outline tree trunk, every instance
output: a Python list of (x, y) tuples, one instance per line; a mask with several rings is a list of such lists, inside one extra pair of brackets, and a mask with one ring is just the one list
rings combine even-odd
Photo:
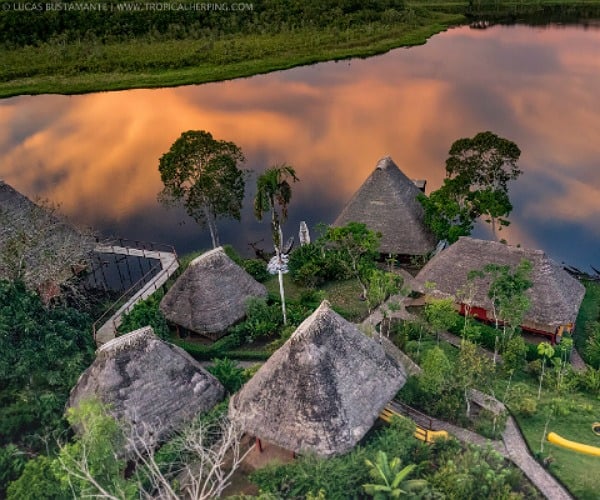
[(539, 386), (538, 391), (538, 401), (541, 397), (541, 392), (543, 379), (544, 375), (545, 367), (545, 358), (543, 358), (542, 365), (542, 370), (541, 370)]
[(468, 387), (465, 386), (464, 389), (464, 394), (466, 406), (466, 417), (469, 418), (470, 418), (470, 408), (471, 410), (470, 400), (468, 392)]
[(490, 217), (491, 220), (492, 232), (494, 240), (494, 241), (498, 241), (498, 239), (496, 229), (496, 221), (494, 217)]
[(283, 325), (287, 325), (286, 307), (285, 303), (285, 299), (283, 281), (283, 274), (281, 268), (280, 268), (278, 272), (279, 284), (280, 294), (282, 307), (283, 321)]
[(204, 211), (208, 226), (211, 237), (213, 249), (220, 246), (218, 233), (216, 225), (214, 218), (209, 209), (205, 206)]

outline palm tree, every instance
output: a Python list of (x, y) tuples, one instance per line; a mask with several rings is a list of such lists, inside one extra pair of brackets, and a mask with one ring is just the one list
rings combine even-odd
[(407, 480), (407, 478), (412, 472), (416, 466), (415, 464), (408, 465), (401, 469), (402, 463), (399, 458), (395, 458), (389, 461), (386, 453), (378, 450), (375, 464), (369, 460), (365, 460), (366, 465), (370, 468), (370, 475), (376, 483), (368, 484), (364, 484), (363, 488), (367, 494), (372, 496), (376, 500), (384, 500), (390, 498), (399, 498), (411, 491), (421, 489), (427, 485), (427, 480)]
[(283, 266), (282, 253), (283, 237), (281, 225), (287, 220), (288, 208), (292, 193), (290, 181), (295, 182), (299, 180), (296, 176), (294, 168), (286, 164), (281, 164), (267, 169), (257, 178), (257, 190), (254, 201), (254, 212), (257, 219), (261, 221), (265, 212), (271, 212), (271, 226), (273, 243), (278, 263), (278, 274), (284, 326), (287, 323), (282, 270)]

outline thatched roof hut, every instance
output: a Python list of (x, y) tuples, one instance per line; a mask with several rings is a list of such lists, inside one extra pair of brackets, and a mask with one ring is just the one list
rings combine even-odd
[(95, 240), (90, 233), (83, 232), (76, 228), (57, 212), (56, 208), (47, 204), (38, 205), (6, 183), (0, 180), (0, 254), (13, 255), (15, 250), (3, 251), (14, 242), (18, 242), (19, 253), (18, 268), (8, 259), (0, 259), (0, 278), (13, 279), (15, 272), (19, 272), (21, 279), (31, 288), (48, 291), (52, 284), (59, 285), (73, 276), (72, 266), (87, 261), (96, 244)]
[[(583, 285), (565, 271), (562, 267), (547, 256), (543, 251), (511, 246), (497, 242), (480, 240), (462, 236), (458, 241), (431, 259), (416, 277), (415, 284), (423, 289), (425, 283), (430, 282), (436, 284), (432, 294), (442, 296), (456, 295), (467, 283), (468, 273), (472, 270), (482, 270), (487, 264), (508, 265), (514, 268), (524, 259), (531, 262), (533, 268), (531, 278), (533, 285), (527, 292), (531, 302), (531, 307), (522, 326), (527, 330), (538, 333), (547, 334), (556, 340), (555, 335), (561, 335), (565, 331), (572, 331), (585, 290)], [(481, 278), (474, 281), (474, 295), (472, 305), (477, 315), (483, 319), (491, 319), (492, 303), (488, 296), (490, 278)]]
[(221, 247), (203, 254), (191, 262), (189, 266), (163, 298), (160, 304), (160, 308), (167, 320), (188, 330), (215, 339), (221, 337), (229, 327), (245, 317), (247, 300), (252, 297), (266, 297), (267, 290), (243, 269), (230, 259)]
[(81, 376), (71, 392), (68, 403), (70, 407), (77, 406), (82, 400), (95, 397), (108, 406), (110, 412), (115, 418), (132, 426), (132, 435), (146, 435), (146, 429), (153, 429), (153, 439), (160, 442), (166, 438), (170, 432), (190, 421), (196, 415), (210, 409), (224, 398), (224, 389), (218, 380), (201, 367), (199, 363), (182, 349), (159, 339), (150, 327), (145, 327), (109, 341), (98, 349), (95, 361)]
[(334, 222), (334, 226), (341, 226), (351, 222), (365, 223), (369, 229), (380, 232), (382, 236), (380, 246), (380, 253), (404, 255), (426, 255), (434, 249), (436, 242), (435, 238), (424, 223), (424, 211), (417, 198), (421, 191), (398, 167), (389, 156), (381, 159), (371, 174), (354, 195)]
[(326, 301), (300, 325), (290, 338), (258, 371), (254, 376), (230, 401), (229, 412), (230, 418), (239, 423), (245, 432), (294, 452), (311, 452), (321, 456), (345, 453), (353, 447), (372, 426), (383, 408), (407, 380), (404, 370), (398, 362), (387, 355), (381, 345), (358, 330), (356, 326), (335, 313)]

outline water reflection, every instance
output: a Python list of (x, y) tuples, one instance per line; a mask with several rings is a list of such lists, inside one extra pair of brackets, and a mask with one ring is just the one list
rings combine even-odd
[[(30, 196), (45, 197), (62, 204), (63, 211), (78, 221), (126, 237), (174, 243), (181, 252), (208, 245), (209, 238), (179, 211), (167, 211), (156, 204), (156, 193), (162, 188), (157, 170), (158, 158), (185, 129), (205, 129), (242, 147), (250, 168), (257, 171), (283, 160), (295, 166), (302, 181), (295, 187), (288, 232), (296, 232), (299, 220), (330, 222), (383, 154), (390, 154), (409, 176), (427, 178), (431, 189), (441, 184), (447, 150), (454, 139), (488, 129), (515, 141), (522, 148), (523, 177), (512, 187), (514, 201), (513, 224), (504, 235), (510, 242), (545, 248), (553, 257), (581, 266), (600, 263), (600, 183), (596, 134), (600, 131), (600, 95), (596, 89), (600, 76), (600, 31), (569, 27), (541, 29), (516, 26), (483, 30), (453, 29), (430, 40), (424, 47), (397, 50), (375, 58), (323, 64), (230, 82), (159, 90), (140, 90), (69, 97), (59, 96), (18, 97), (0, 102), (0, 177)], [(268, 238), (268, 228), (253, 221), (250, 209), (251, 185), (242, 224), (222, 223), (222, 239), (244, 248), (247, 241)]]

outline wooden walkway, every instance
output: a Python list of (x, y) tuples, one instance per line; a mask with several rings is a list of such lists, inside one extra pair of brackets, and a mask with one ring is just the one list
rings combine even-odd
[(94, 330), (94, 339), (98, 345), (102, 345), (115, 337), (116, 331), (122, 322), (123, 315), (127, 313), (139, 302), (149, 297), (157, 290), (163, 286), (167, 281), (177, 270), (179, 266), (177, 255), (173, 252), (150, 250), (110, 245), (98, 245), (94, 250), (99, 253), (107, 253), (147, 258), (159, 260), (161, 265), (161, 270), (154, 276), (130, 298), (109, 318), (99, 328)]

